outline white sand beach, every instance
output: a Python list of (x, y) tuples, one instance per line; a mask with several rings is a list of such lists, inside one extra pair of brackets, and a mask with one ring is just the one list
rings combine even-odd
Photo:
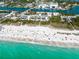
[(74, 31), (60, 29), (52, 28), (52, 29), (48, 27), (38, 26), (33, 27), (35, 26), (20, 25), (22, 26), (8, 25), (1, 25), (0, 28), (0, 40), (7, 41), (21, 42), (28, 43), (41, 44), (53, 46), (59, 46), (64, 47), (62, 46), (67, 47), (79, 47), (79, 31), (77, 30), (72, 30)]

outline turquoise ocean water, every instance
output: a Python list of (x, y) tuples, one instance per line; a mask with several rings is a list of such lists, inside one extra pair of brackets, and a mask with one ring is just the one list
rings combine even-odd
[(30, 44), (26, 43), (22, 43), (8, 42), (0, 41), (0, 59), (79, 59), (79, 50), (77, 47), (76, 49), (72, 48), (62, 48), (50, 46), (40, 45)]

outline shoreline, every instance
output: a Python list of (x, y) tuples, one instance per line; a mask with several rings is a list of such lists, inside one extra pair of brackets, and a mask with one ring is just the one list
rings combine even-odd
[[(4, 25), (1, 27), (5, 28), (1, 30), (0, 33), (0, 41), (9, 41), (14, 42), (29, 43), (42, 45), (55, 46), (60, 47), (75, 48), (79, 48), (79, 41), (77, 39), (79, 38), (78, 34), (77, 36), (72, 34), (69, 34), (73, 31), (66, 30), (63, 30), (63, 31), (60, 29), (61, 30), (57, 29), (53, 29), (45, 27), (39, 26), (41, 27), (37, 26), (39, 27), (35, 27), (31, 26), (33, 27), (29, 26), (31, 27), (27, 26), (15, 26), (9, 25), (11, 26), (7, 25)], [(72, 40), (67, 39), (66, 36), (67, 37), (71, 39), (72, 37)], [(72, 33), (79, 33), (77, 31), (75, 32)], [(68, 33), (64, 33), (64, 32), (68, 32)], [(43, 34), (43, 38), (41, 38), (42, 36)], [(32, 36), (36, 35), (35, 36), (35, 37)], [(57, 36), (56, 37), (56, 38), (53, 37)], [(64, 36), (66, 37), (62, 37), (63, 36)], [(35, 33), (37, 34), (34, 34)], [(62, 40), (63, 39), (65, 40)]]
[[(11, 37), (7, 37), (1, 38), (0, 36), (0, 41), (12, 42), (21, 43), (28, 43), (32, 44), (45, 45), (50, 46), (59, 47), (72, 48), (79, 48), (79, 43), (68, 42), (64, 42), (63, 40), (63, 42), (59, 41), (54, 41), (42, 40), (35, 40), (27, 38), (26, 39), (22, 38), (17, 38)], [(2, 40), (1, 41), (1, 39), (2, 39)]]

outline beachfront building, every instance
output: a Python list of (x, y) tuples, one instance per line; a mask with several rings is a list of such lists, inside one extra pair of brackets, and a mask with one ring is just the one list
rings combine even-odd
[(7, 5), (3, 2), (0, 2), (0, 7), (3, 7)]
[(26, 7), (32, 8), (33, 7), (33, 3), (28, 3), (23, 7), (28, 8)]
[(44, 14), (44, 13), (47, 14), (50, 18), (53, 14), (53, 16), (58, 16), (59, 14), (59, 12), (50, 12), (49, 10), (52, 9), (50, 10), (55, 10), (59, 9), (59, 7), (58, 3), (46, 2), (48, 3), (42, 3), (38, 5), (37, 6), (38, 9), (40, 9), (44, 10), (42, 9), (46, 10), (44, 9), (48, 10), (47, 12), (39, 11), (38, 11), (35, 13)]
[(78, 16), (61, 16), (61, 21), (64, 21), (71, 22)]
[(9, 14), (8, 13), (0, 13), (0, 20), (5, 18), (3, 17)]
[(48, 21), (49, 19), (50, 18), (46, 15), (41, 15), (43, 16), (37, 15), (21, 15), (19, 18), (22, 20), (27, 20), (40, 21)]
[(13, 11), (7, 15), (4, 16), (4, 18), (6, 18), (17, 17), (16, 13), (18, 12), (15, 11)]
[(51, 8), (49, 9), (54, 9), (58, 8), (58, 3), (55, 3), (50, 2), (46, 3), (42, 3), (37, 6), (37, 8), (49, 8), (47, 9)]
[(47, 8), (49, 6), (46, 4), (40, 4), (39, 3), (38, 8)]
[[(57, 12), (54, 12), (52, 13), (52, 12), (37, 12), (34, 14), (32, 12), (30, 13), (28, 12), (24, 14), (22, 14), (20, 15), (20, 19), (23, 19), (23, 20), (33, 20), (33, 21), (48, 21), (50, 19), (50, 17), (52, 17), (52, 16), (57, 16), (61, 14)], [(32, 14), (31, 13), (32, 13)]]
[(51, 3), (50, 1), (49, 5), (51, 9), (52, 8), (55, 9), (53, 8), (57, 9), (58, 7), (58, 3)]

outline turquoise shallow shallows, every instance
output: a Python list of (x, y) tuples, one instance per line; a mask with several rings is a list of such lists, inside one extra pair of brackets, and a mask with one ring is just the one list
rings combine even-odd
[(0, 41), (0, 59), (79, 59), (79, 49), (77, 48), (63, 48), (50, 46), (40, 45), (26, 43), (22, 43), (8, 42)]

